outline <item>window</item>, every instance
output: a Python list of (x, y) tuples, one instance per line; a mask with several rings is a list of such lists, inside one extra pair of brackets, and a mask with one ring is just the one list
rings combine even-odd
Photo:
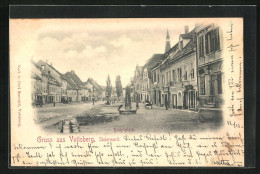
[(202, 36), (200, 37), (199, 38), (199, 57), (205, 56), (204, 55), (204, 47), (203, 36)]
[(175, 70), (172, 70), (172, 79), (174, 83), (176, 80), (175, 74)]
[(216, 29), (211, 31), (206, 34), (205, 37), (206, 53), (207, 54), (214, 52), (220, 49), (219, 34), (219, 30), (218, 28)]
[(185, 65), (184, 68), (184, 80), (187, 80), (187, 65)]
[(180, 68), (180, 80), (182, 80), (182, 68)]
[(218, 94), (222, 94), (222, 76), (220, 72), (218, 75), (217, 73), (217, 82), (218, 90)]
[(182, 69), (180, 68), (178, 68), (178, 81), (181, 81), (182, 79)]
[(168, 82), (168, 72), (166, 72), (166, 85)]
[(194, 68), (192, 68), (191, 71), (191, 79), (194, 79)]
[(200, 93), (201, 95), (205, 95), (205, 76), (201, 77), (200, 78)]
[(191, 79), (194, 79), (194, 67), (192, 62), (191, 65)]
[(171, 71), (168, 72), (169, 76), (169, 83), (171, 80)]
[(165, 85), (165, 79), (163, 74), (162, 77), (162, 84)]
[(153, 82), (156, 82), (156, 72), (154, 72), (153, 78)]

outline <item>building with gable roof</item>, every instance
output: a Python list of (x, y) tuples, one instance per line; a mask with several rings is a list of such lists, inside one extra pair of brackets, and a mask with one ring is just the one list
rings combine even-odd
[(160, 67), (161, 75), (162, 80), (161, 85), (163, 89), (161, 98), (162, 98), (161, 104), (164, 106), (167, 105), (167, 107), (183, 109), (195, 109), (197, 105), (197, 96), (198, 96), (197, 92), (198, 88), (197, 89), (196, 54), (196, 27), (190, 32), (188, 32), (188, 28), (189, 27), (185, 26), (185, 33), (180, 35), (178, 43), (174, 45), (173, 49), (168, 52), (167, 58), (163, 61)]
[(60, 73), (52, 64), (48, 64), (48, 62), (46, 61), (39, 60), (37, 63), (38, 65), (42, 67), (48, 72), (49, 72), (52, 77), (53, 78), (58, 82), (61, 88), (56, 93), (54, 97), (54, 99), (51, 99), (52, 101), (57, 102), (66, 102), (67, 100), (67, 80), (64, 74)]
[[(36, 84), (37, 88), (37, 95), (33, 98), (32, 96), (32, 100), (38, 101), (42, 103), (49, 103), (58, 102), (60, 101), (61, 89), (61, 84), (54, 76), (54, 74), (52, 74), (49, 68), (48, 69), (45, 63), (41, 64), (42, 63), (35, 63), (33, 60), (32, 62), (32, 67), (31, 71), (34, 81), (32, 81), (32, 89), (34, 89)], [(35, 95), (35, 91), (31, 93)], [(41, 82), (41, 88), (40, 85), (39, 85)], [(36, 79), (34, 78), (37, 77)]]
[(91, 93), (90, 95), (90, 99), (93, 100), (93, 99), (97, 101), (97, 100), (101, 100), (105, 99), (105, 91), (96, 81), (91, 78), (87, 78), (89, 79), (85, 82), (84, 81), (84, 85), (88, 88)]
[(154, 54), (146, 63), (143, 67), (143, 71), (142, 88), (142, 101), (145, 102), (152, 102), (153, 95), (152, 90), (152, 86), (153, 80), (155, 80), (153, 76), (155, 75), (152, 70), (154, 64), (159, 60), (160, 60), (163, 54)]
[(73, 80), (68, 74), (65, 74), (68, 86), (67, 89), (67, 100), (70, 104), (70, 102), (74, 102), (78, 101), (78, 92), (79, 88), (75, 82)]
[(162, 106), (163, 103), (162, 96), (164, 89), (163, 91), (162, 81), (162, 77), (160, 68), (162, 63), (163, 63), (168, 56), (172, 56), (175, 51), (177, 50), (177, 46), (176, 45), (171, 48), (170, 45), (170, 39), (168, 30), (167, 29), (166, 40), (165, 53), (163, 54), (158, 54), (154, 60), (150, 63), (151, 81), (151, 95), (152, 103), (158, 106)]
[(77, 86), (74, 88), (77, 92), (76, 101), (88, 101), (90, 97), (90, 89), (87, 87), (86, 86), (81, 80), (75, 72), (74, 70), (71, 71), (66, 73), (65, 75), (68, 77), (74, 82), (72, 86)]

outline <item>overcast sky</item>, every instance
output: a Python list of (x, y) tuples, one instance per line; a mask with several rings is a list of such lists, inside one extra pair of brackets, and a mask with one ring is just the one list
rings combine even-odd
[(49, 61), (47, 63), (52, 63), (54, 67), (62, 73), (73, 70), (81, 79), (84, 83), (89, 78), (93, 78), (101, 85), (105, 85), (107, 76), (109, 73), (114, 87), (116, 75), (120, 75), (122, 83), (124, 87), (129, 83), (130, 79), (134, 74), (134, 71), (137, 64), (142, 66), (154, 53), (164, 53), (166, 36), (166, 30), (169, 30), (172, 47), (178, 40), (179, 34), (184, 33), (184, 26), (188, 25), (191, 31), (194, 27), (195, 19), (176, 19), (172, 18), (170, 19), (58, 19), (30, 20), (25, 24), (20, 24), (27, 28), (27, 32), (31, 32), (27, 38), (28, 42), (30, 38), (34, 40), (33, 45), (32, 57), (36, 61), (40, 59)]

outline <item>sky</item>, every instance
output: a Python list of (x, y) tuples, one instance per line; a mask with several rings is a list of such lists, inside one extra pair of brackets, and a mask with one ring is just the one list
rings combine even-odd
[(62, 73), (73, 70), (81, 79), (84, 83), (88, 78), (92, 78), (105, 87), (108, 74), (110, 75), (112, 85), (115, 85), (116, 76), (120, 74), (123, 88), (130, 82), (131, 77), (133, 77), (135, 68), (137, 64), (143, 66), (145, 63), (153, 54), (164, 53), (166, 38), (166, 32), (168, 28), (170, 36), (171, 46), (177, 43), (180, 34), (184, 34), (184, 26), (188, 24), (190, 32), (194, 27), (195, 22), (194, 19), (176, 19), (172, 18), (142, 19), (122, 19), (42, 19), (17, 21), (17, 26), (21, 28), (20, 34), (28, 33), (26, 41), (31, 53), (31, 57), (34, 61), (41, 60), (47, 61), (53, 65), (56, 69)]

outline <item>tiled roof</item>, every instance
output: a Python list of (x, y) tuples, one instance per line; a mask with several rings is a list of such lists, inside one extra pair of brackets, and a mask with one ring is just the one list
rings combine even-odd
[(185, 55), (189, 53), (195, 51), (193, 50), (195, 46), (195, 42), (194, 44), (193, 39), (191, 39), (183, 49), (178, 51), (173, 57), (170, 61), (171, 62), (172, 62)]
[(48, 81), (49, 83), (57, 86), (61, 86), (61, 84), (55, 79), (50, 75), (49, 76), (49, 80)]
[(85, 82), (84, 83), (84, 84), (91, 83), (94, 87), (94, 88), (100, 92), (103, 91), (103, 88), (95, 81), (91, 78), (87, 78), (89, 79)]
[(162, 54), (155, 54), (147, 61), (148, 62), (144, 65), (149, 68), (155, 63), (159, 60), (161, 60), (161, 57), (164, 55)]
[(42, 75), (47, 76), (48, 76), (48, 75), (47, 71), (42, 69), (42, 67), (33, 61), (32, 60), (32, 64), (41, 71)]
[(181, 34), (180, 37), (182, 37), (184, 39), (191, 39), (192, 37), (192, 33), (189, 33), (185, 34)]
[(31, 78), (38, 80), (42, 80), (37, 74), (33, 74), (32, 73)]
[(72, 72), (67, 72), (66, 75), (70, 77), (76, 84), (79, 88), (83, 88), (84, 86), (84, 84), (81, 80), (76, 74), (74, 71), (70, 71)]
[(69, 87), (70, 85), (71, 89), (75, 90), (79, 89), (79, 88), (75, 82), (73, 81), (71, 77), (66, 74), (65, 73), (66, 77), (66, 79)]
[(194, 42), (193, 35), (195, 32), (196, 26), (192, 31), (186, 34), (181, 34), (180, 37), (182, 37), (184, 39), (190, 39), (188, 43), (181, 49), (179, 49), (179, 43), (176, 43), (175, 46), (172, 47), (167, 53), (169, 52), (168, 56), (172, 51), (178, 51), (169, 59), (165, 60), (165, 63), (164, 61), (161, 68), (165, 68), (169, 63), (171, 63), (185, 55), (190, 53), (194, 51), (195, 44)]
[(50, 84), (57, 85), (57, 86), (61, 86), (61, 85), (52, 75), (48, 74), (48, 72), (46, 70), (42, 69), (42, 68), (39, 64), (34, 62), (33, 60), (32, 63), (32, 64), (41, 71), (42, 75), (47, 76)]

